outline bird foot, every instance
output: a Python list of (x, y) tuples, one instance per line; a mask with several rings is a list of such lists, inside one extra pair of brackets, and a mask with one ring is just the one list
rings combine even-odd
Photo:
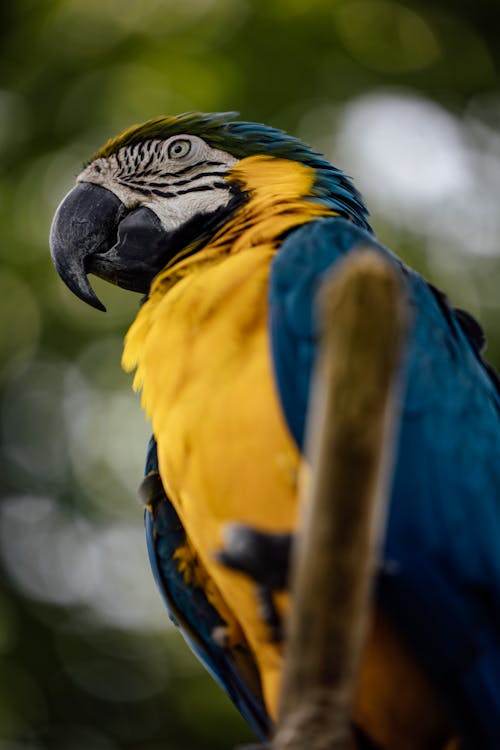
[(138, 488), (138, 497), (141, 503), (147, 507), (152, 508), (159, 502), (165, 499), (166, 495), (159, 473), (155, 471), (152, 471), (145, 476)]
[(257, 585), (256, 590), (256, 594), (262, 619), (269, 629), (271, 642), (280, 644), (283, 640), (283, 623), (282, 618), (277, 609), (275, 603), (272, 589), (264, 585)]
[(228, 568), (244, 573), (256, 583), (256, 593), (263, 620), (269, 628), (272, 642), (281, 642), (283, 638), (282, 620), (274, 602), (274, 592), (285, 589), (287, 585), (289, 557), (293, 536), (289, 534), (277, 534), (264, 532), (243, 524), (231, 524), (226, 527), (224, 537), (225, 546), (217, 555), (218, 561)]

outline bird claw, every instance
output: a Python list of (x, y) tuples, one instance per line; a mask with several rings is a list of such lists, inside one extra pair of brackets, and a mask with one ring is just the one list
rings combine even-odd
[(145, 476), (138, 488), (138, 497), (141, 503), (147, 507), (152, 508), (159, 502), (165, 499), (166, 495), (159, 472), (152, 471)]
[(263, 620), (270, 629), (272, 642), (281, 642), (283, 638), (282, 620), (274, 602), (274, 592), (285, 589), (287, 585), (289, 556), (293, 537), (291, 534), (277, 534), (264, 532), (243, 524), (230, 524), (225, 530), (225, 545), (223, 550), (217, 553), (217, 560), (228, 568), (239, 571), (250, 577), (256, 583), (256, 593)]
[(293, 538), (293, 534), (277, 534), (258, 530), (245, 524), (232, 523), (227, 525), (224, 531), (224, 549), (217, 554), (217, 559), (227, 567), (246, 574), (252, 578), (256, 583), (264, 585), (273, 590), (283, 590), (287, 588), (289, 555)]
[(270, 640), (274, 643), (281, 643), (283, 640), (283, 624), (282, 619), (276, 607), (274, 600), (273, 591), (268, 587), (261, 585), (257, 585), (256, 590), (256, 594), (258, 599), (261, 615), (263, 620), (270, 630)]

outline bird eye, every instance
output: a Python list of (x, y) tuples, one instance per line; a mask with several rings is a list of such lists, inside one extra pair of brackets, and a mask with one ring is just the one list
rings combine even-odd
[(174, 159), (178, 159), (187, 156), (191, 150), (191, 142), (186, 139), (176, 139), (169, 144), (167, 153), (169, 158)]

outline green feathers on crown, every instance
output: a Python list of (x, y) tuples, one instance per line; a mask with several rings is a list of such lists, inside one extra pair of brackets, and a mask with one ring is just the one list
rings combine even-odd
[[(146, 121), (140, 124), (131, 126), (116, 137), (110, 140), (97, 152), (93, 158), (107, 157), (124, 147), (131, 146), (147, 140), (165, 140), (175, 135), (188, 134), (199, 136), (208, 142), (211, 146), (227, 150), (228, 140), (225, 128), (229, 120), (237, 116), (236, 112), (207, 114), (199, 113), (188, 113), (177, 116), (159, 116)], [(235, 154), (238, 159), (244, 154)]]

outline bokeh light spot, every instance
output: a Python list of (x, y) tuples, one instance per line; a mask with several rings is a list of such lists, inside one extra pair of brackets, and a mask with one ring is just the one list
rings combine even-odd
[(460, 129), (453, 117), (438, 105), (426, 99), (398, 93), (379, 92), (361, 97), (347, 105), (338, 133), (337, 148), (348, 170), (360, 177), (366, 190), (379, 202), (389, 203), (393, 211), (405, 208), (412, 202), (421, 205), (444, 199), (453, 199), (470, 179), (470, 175), (465, 147)]
[(17, 495), (5, 498), (0, 509), (0, 553), (10, 576), (29, 598), (54, 604), (71, 605), (89, 608), (96, 620), (125, 628), (158, 631), (169, 627), (169, 622), (151, 576), (146, 550), (142, 524), (115, 523), (111, 526), (96, 525), (77, 514), (64, 511), (52, 497)]
[(403, 92), (380, 91), (359, 97), (348, 104), (340, 121), (333, 158), (355, 178), (370, 206), (392, 223), (398, 222), (416, 234), (424, 236), (435, 248), (441, 245), (443, 253), (451, 250), (471, 254), (500, 255), (500, 215), (495, 207), (500, 189), (500, 138), (476, 139), (471, 122), (460, 120), (432, 101)]

